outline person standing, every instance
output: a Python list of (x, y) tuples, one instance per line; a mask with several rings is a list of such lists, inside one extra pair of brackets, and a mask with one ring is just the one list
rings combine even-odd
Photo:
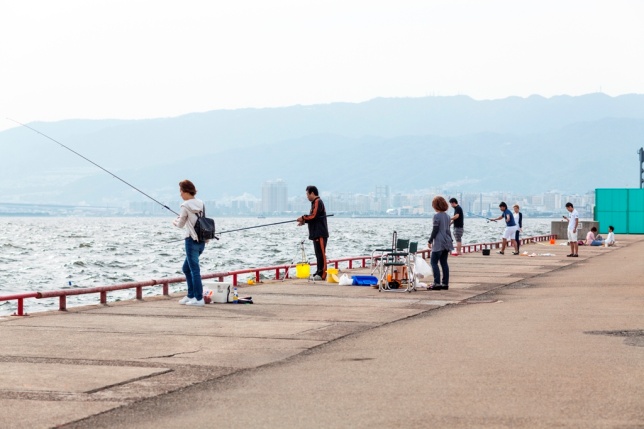
[(513, 215), (515, 223), (517, 227), (516, 234), (515, 232), (516, 251), (519, 252), (520, 250), (520, 242), (519, 238), (520, 236), (520, 232), (522, 232), (522, 214), (520, 211), (520, 207), (517, 203), (513, 207)]
[[(441, 196), (435, 196), (432, 202), (432, 206), (436, 212), (433, 218), (432, 232), (428, 241), (428, 245), (431, 250), (430, 262), (433, 271), (434, 281), (432, 285), (428, 286), (428, 290), (449, 290), (449, 275), (448, 256), (453, 249), (452, 238), (450, 230), (450, 217), (446, 212), (449, 206), (446, 200)], [(442, 270), (442, 283), (441, 280), (441, 272), (439, 269), (439, 263)]]
[(578, 213), (571, 202), (567, 202), (565, 206), (569, 213), (569, 217), (563, 216), (564, 220), (568, 222), (568, 227), (567, 231), (569, 244), (570, 244), (571, 252), (567, 257), (578, 257), (578, 240), (577, 231), (579, 219)]
[(181, 210), (179, 215), (173, 222), (174, 226), (185, 229), (185, 247), (186, 257), (183, 265), (182, 270), (185, 275), (188, 288), (187, 295), (179, 301), (179, 304), (193, 306), (204, 306), (203, 291), (203, 287), (200, 272), (199, 258), (205, 247), (206, 242), (199, 242), (194, 226), (199, 215), (203, 215), (204, 208), (204, 204), (202, 200), (195, 198), (197, 191), (194, 184), (189, 180), (184, 180), (179, 183), (180, 195), (184, 201), (181, 205)]
[(517, 226), (515, 222), (511, 211), (507, 209), (507, 205), (504, 201), (499, 204), (499, 208), (502, 212), (501, 216), (491, 219), (493, 218), (488, 219), (491, 221), (495, 221), (503, 219), (506, 223), (506, 227), (503, 235), (502, 242), (502, 249), (497, 253), (503, 255), (509, 239), (511, 241), (511, 245), (515, 248), (515, 252), (513, 252), (513, 255), (519, 255), (518, 249), (516, 245), (515, 238), (515, 233), (517, 229)]
[(312, 277), (314, 281), (326, 280), (327, 272), (327, 265), (326, 250), (329, 234), (328, 230), (326, 210), (323, 202), (319, 196), (317, 186), (307, 186), (306, 191), (307, 198), (311, 203), (310, 214), (301, 216), (297, 220), (299, 227), (307, 223), (309, 232), (309, 239), (313, 241), (314, 249), (316, 257), (316, 271)]
[(454, 210), (454, 215), (450, 218), (450, 222), (454, 227), (454, 238), (456, 242), (456, 252), (452, 253), (453, 256), (457, 256), (461, 255), (462, 238), (464, 230), (464, 214), (462, 208), (458, 204), (457, 198), (452, 198), (448, 201)]

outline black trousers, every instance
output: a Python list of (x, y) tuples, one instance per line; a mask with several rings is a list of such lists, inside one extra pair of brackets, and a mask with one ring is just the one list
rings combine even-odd
[(323, 237), (314, 240), (313, 241), (317, 264), (316, 271), (314, 275), (318, 275), (324, 280), (326, 280), (327, 270), (326, 247), (328, 239)]

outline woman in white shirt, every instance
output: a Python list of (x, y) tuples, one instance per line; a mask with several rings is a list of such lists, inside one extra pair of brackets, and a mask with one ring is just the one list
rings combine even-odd
[(188, 292), (186, 296), (179, 301), (179, 304), (193, 306), (204, 306), (202, 281), (200, 273), (199, 257), (205, 249), (205, 242), (200, 242), (194, 228), (198, 215), (202, 215), (204, 208), (204, 204), (202, 200), (195, 198), (197, 191), (194, 184), (189, 180), (184, 180), (179, 183), (180, 195), (184, 201), (181, 205), (181, 211), (179, 216), (173, 221), (173, 225), (184, 230), (186, 258), (183, 265), (182, 270), (185, 275), (188, 288)]
[(520, 232), (522, 232), (522, 213), (520, 212), (520, 208), (518, 204), (513, 205), (513, 212), (512, 214), (514, 218), (516, 224), (518, 228), (515, 234), (516, 249), (516, 253), (519, 253), (520, 243), (519, 239), (520, 235)]

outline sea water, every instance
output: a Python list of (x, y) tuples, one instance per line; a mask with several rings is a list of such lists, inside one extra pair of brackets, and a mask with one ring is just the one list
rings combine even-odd
[[(127, 217), (1, 217), (0, 222), (0, 296), (27, 292), (104, 286), (128, 282), (183, 276), (181, 269), (185, 257), (182, 231), (171, 225), (172, 217), (131, 218)], [(202, 273), (229, 271), (241, 269), (288, 264), (301, 261), (301, 242), (309, 261), (315, 261), (313, 247), (309, 240), (306, 226), (298, 227), (294, 222), (221, 234), (220, 239), (209, 242), (200, 260)], [(370, 255), (373, 249), (391, 245), (393, 231), (397, 232), (398, 237), (419, 242), (419, 249), (426, 248), (431, 229), (431, 218), (351, 218), (333, 217), (328, 219), (330, 234), (327, 250), (328, 259)], [(466, 218), (463, 244), (499, 241), (504, 227), (502, 222), (488, 222), (480, 218)], [(224, 231), (284, 221), (288, 219), (218, 218), (217, 231)], [(549, 234), (551, 219), (532, 219), (524, 217), (523, 237)], [(25, 312), (32, 312), (58, 308), (58, 299), (26, 299)], [(67, 303), (68, 307), (98, 302), (98, 294), (68, 296)], [(108, 293), (108, 301), (131, 299), (135, 298), (135, 289)], [(0, 315), (12, 314), (16, 309), (16, 301), (1, 301)], [(144, 295), (159, 295), (160, 287), (144, 288)], [(171, 286), (171, 293), (186, 289), (185, 283)]]

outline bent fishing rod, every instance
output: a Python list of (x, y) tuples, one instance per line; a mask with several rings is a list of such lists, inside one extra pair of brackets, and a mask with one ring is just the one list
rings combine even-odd
[(93, 161), (74, 150), (60, 142), (36, 129), (32, 127), (10, 118), (6, 118), (9, 120), (27, 128), (33, 131), (54, 142), (78, 156), (89, 162), (112, 176), (143, 195), (160, 205), (171, 212), (179, 216), (179, 214), (170, 208), (139, 189)]
[[(218, 234), (222, 234), (227, 233), (234, 232), (251, 229), (275, 225), (290, 223), (297, 221), (297, 219), (285, 221), (259, 225), (248, 227), (231, 230), (219, 232)], [(334, 216), (334, 214), (331, 214), (327, 215), (321, 216), (318, 218), (330, 217)]]

